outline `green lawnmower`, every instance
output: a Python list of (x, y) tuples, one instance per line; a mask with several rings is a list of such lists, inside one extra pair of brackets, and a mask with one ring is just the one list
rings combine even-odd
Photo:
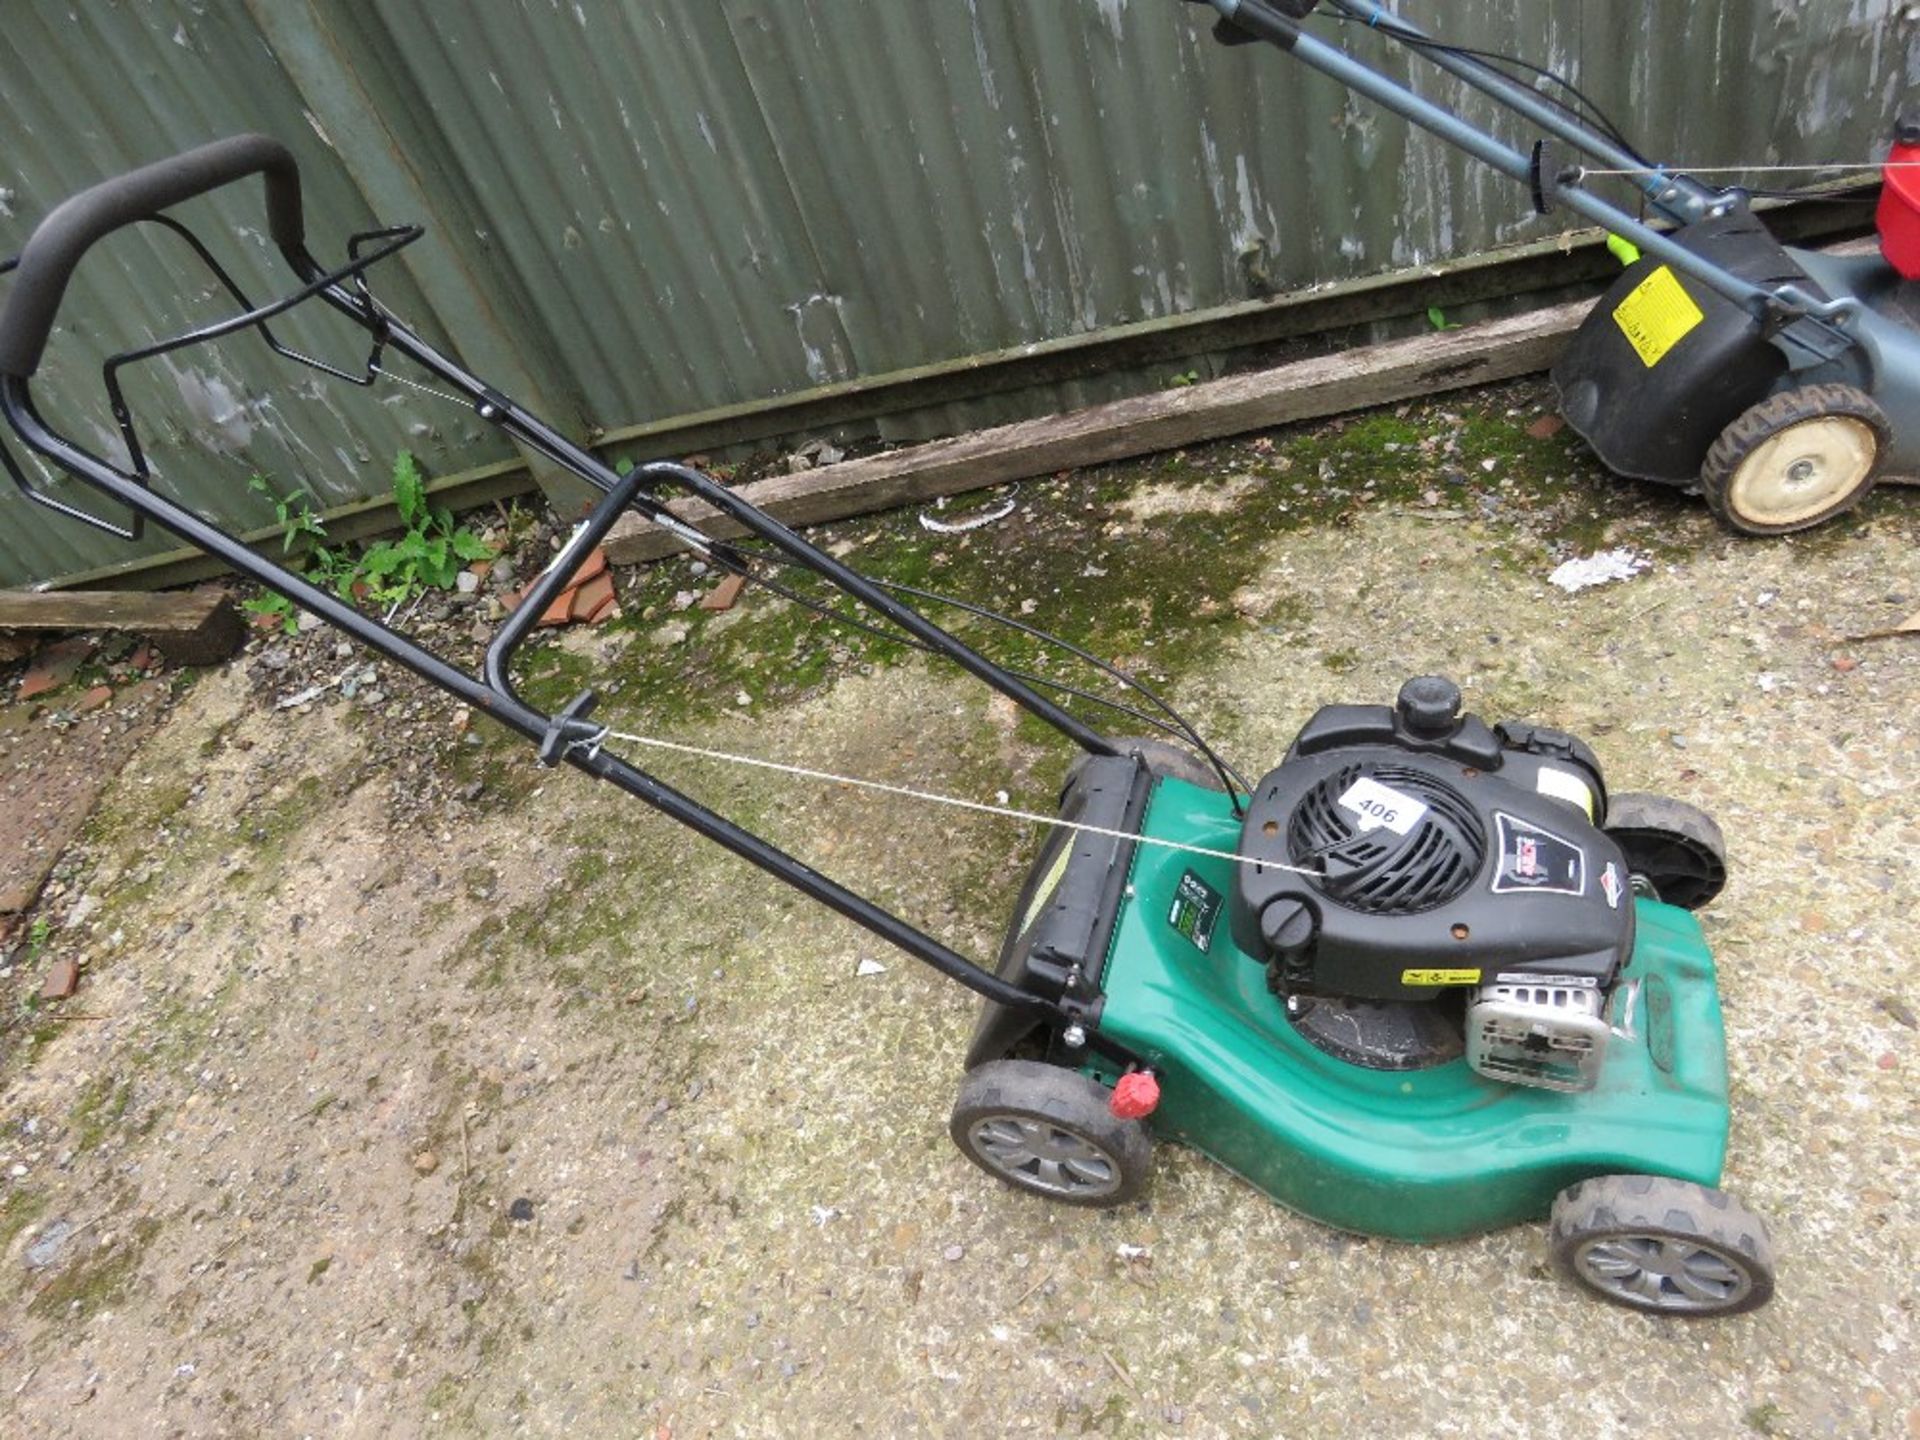
[[(0, 310), (0, 417), (27, 452), (110, 502), (107, 514), (71, 503), (1, 445), (0, 464), (31, 501), (129, 539), (157, 524), (520, 735), (548, 765), (567, 764), (640, 800), (985, 997), (951, 1129), (966, 1155), (1007, 1183), (1074, 1205), (1120, 1205), (1141, 1192), (1154, 1138), (1187, 1142), (1293, 1208), (1332, 1225), (1412, 1241), (1446, 1239), (1551, 1214), (1553, 1252), (1574, 1277), (1611, 1300), (1664, 1314), (1730, 1314), (1763, 1304), (1774, 1286), (1765, 1227), (1716, 1186), (1728, 1129), (1725, 1059), (1713, 964), (1689, 910), (1714, 898), (1726, 875), (1720, 836), (1708, 818), (1676, 802), (1608, 794), (1590, 748), (1551, 729), (1461, 716), (1458, 689), (1435, 676), (1408, 681), (1394, 705), (1334, 705), (1313, 715), (1277, 769), (1249, 786), (1159, 697), (1104, 663), (1099, 671), (1134, 686), (1132, 707), (995, 663), (909, 605), (942, 598), (864, 577), (697, 469), (662, 461), (617, 471), (424, 340), (374, 295), (370, 271), (422, 233), (404, 225), (352, 236), (330, 269), (309, 252), (295, 159), (271, 138), (241, 135), (106, 181), (58, 206), (26, 239)], [(996, 974), (643, 770), (619, 751), (660, 742), (594, 721), (591, 689), (551, 714), (523, 699), (511, 679), (517, 650), (619, 519), (631, 511), (666, 530), (713, 565), (843, 620), (818, 594), (821, 583), (1050, 725), (1080, 748), (1047, 841), (1017, 902)], [(491, 640), (478, 667), (455, 663), (261, 553), (185, 505), (150, 467), (120, 381), (124, 370), (227, 336), (344, 384), (379, 386), (402, 364), (466, 400), (476, 417), (587, 482), (603, 496)], [(234, 314), (106, 359), (101, 374), (122, 441), (112, 459), (75, 439), (38, 408), (34, 383), (76, 267), (104, 235), (147, 223), (205, 265)], [(270, 234), (298, 281), (291, 293), (256, 305), (171, 209), (211, 190), (261, 175)], [(356, 368), (314, 359), (284, 345), (272, 327), (297, 305), (323, 306), (364, 333), (368, 353)], [(1108, 739), (1041, 689), (1118, 709), (1193, 745)], [(688, 493), (740, 525), (746, 542), (717, 539), (668, 508), (671, 493)]]
[[(1291, 1208), (1340, 1229), (1412, 1242), (1443, 1240), (1546, 1217), (1558, 1265), (1608, 1300), (1665, 1314), (1728, 1315), (1763, 1305), (1774, 1287), (1766, 1227), (1718, 1186), (1729, 1127), (1725, 1049), (1713, 961), (1693, 916), (1725, 883), (1719, 829), (1695, 808), (1649, 795), (1608, 795), (1593, 751), (1557, 730), (1459, 715), (1460, 692), (1443, 678), (1409, 680), (1394, 704), (1323, 707), (1241, 807), (1207, 767), (1162, 742), (1135, 742), (1126, 756), (1082, 760), (1067, 783), (1060, 814), (1083, 828), (1055, 836), (1034, 864), (999, 961), (1000, 977), (1075, 1011), (1065, 1028), (989, 1002), (975, 1034), (951, 1132), (968, 1156), (1006, 1182), (1074, 1205), (1121, 1205), (1141, 1191), (1153, 1139), (1176, 1140), (1203, 1152)], [(1093, 1027), (1143, 1060), (1131, 1073), (1085, 1044)]]

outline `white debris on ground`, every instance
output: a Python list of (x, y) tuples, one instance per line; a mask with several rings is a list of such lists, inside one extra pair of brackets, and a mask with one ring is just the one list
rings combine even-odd
[[(960, 520), (951, 522), (939, 520), (924, 512), (919, 515), (919, 524), (927, 531), (939, 534), (960, 534), (983, 528), (1011, 515), (1017, 507), (1017, 487), (998, 505)], [(946, 500), (943, 496), (936, 504), (936, 509), (946, 509)]]
[(1647, 558), (1628, 548), (1617, 548), (1562, 562), (1549, 576), (1549, 582), (1569, 593), (1616, 581), (1629, 579), (1646, 569), (1650, 563)]

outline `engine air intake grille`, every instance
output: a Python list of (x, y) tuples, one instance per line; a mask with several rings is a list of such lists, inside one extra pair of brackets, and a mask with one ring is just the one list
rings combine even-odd
[[(1470, 885), (1484, 860), (1486, 843), (1483, 827), (1463, 796), (1424, 770), (1388, 764), (1350, 764), (1312, 788), (1295, 809), (1287, 828), (1290, 863), (1325, 870), (1319, 886), (1344, 907), (1370, 914), (1417, 914), (1449, 902)], [(1384, 828), (1361, 831), (1356, 815), (1339, 805), (1340, 797), (1362, 776), (1421, 801), (1428, 808), (1405, 836)]]

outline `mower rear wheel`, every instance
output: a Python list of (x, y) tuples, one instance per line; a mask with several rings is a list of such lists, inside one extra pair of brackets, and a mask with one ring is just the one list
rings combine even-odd
[(1711, 817), (1698, 808), (1676, 800), (1652, 794), (1621, 793), (1609, 799), (1603, 829), (1623, 849), (1630, 873), (1645, 877), (1663, 902), (1691, 910), (1703, 908), (1721, 893), (1727, 878), (1726, 848), (1722, 833)]
[[(1139, 755), (1155, 778), (1177, 778), (1201, 788), (1219, 792), (1224, 791), (1225, 786), (1219, 776), (1203, 758), (1182, 746), (1157, 738), (1124, 736), (1112, 738), (1111, 742), (1120, 752)], [(1063, 797), (1092, 755), (1082, 754), (1069, 767), (1062, 789)]]
[(1144, 1121), (1115, 1118), (1108, 1107), (1109, 1090), (1081, 1073), (1038, 1061), (1009, 1059), (986, 1062), (966, 1074), (950, 1120), (950, 1134), (969, 1159), (1003, 1182), (1064, 1204), (1100, 1208), (1121, 1205), (1135, 1196), (1145, 1182), (1151, 1161), (1151, 1139)]
[(1698, 1317), (1734, 1315), (1759, 1308), (1774, 1292), (1774, 1264), (1766, 1226), (1726, 1192), (1666, 1177), (1627, 1175), (1589, 1179), (1560, 1192), (1552, 1208), (1548, 1240), (1556, 1264), (1572, 1279), (1613, 1303), (1659, 1314)]
[(1863, 391), (1845, 384), (1819, 384), (1779, 393), (1757, 402), (1725, 429), (1710, 449), (1699, 477), (1710, 510), (1730, 528), (1756, 536), (1781, 535), (1817, 525), (1857, 505), (1871, 491), (1892, 431), (1883, 409)]

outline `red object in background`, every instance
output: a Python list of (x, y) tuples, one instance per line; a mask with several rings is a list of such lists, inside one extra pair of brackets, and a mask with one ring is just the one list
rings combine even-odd
[(1883, 188), (1875, 219), (1884, 258), (1906, 279), (1920, 279), (1920, 120), (1902, 117), (1896, 129), (1896, 140), (1883, 171)]
[(1145, 1118), (1157, 1108), (1160, 1096), (1160, 1089), (1157, 1079), (1150, 1071), (1138, 1070), (1119, 1076), (1109, 1100), (1110, 1113), (1123, 1120)]

